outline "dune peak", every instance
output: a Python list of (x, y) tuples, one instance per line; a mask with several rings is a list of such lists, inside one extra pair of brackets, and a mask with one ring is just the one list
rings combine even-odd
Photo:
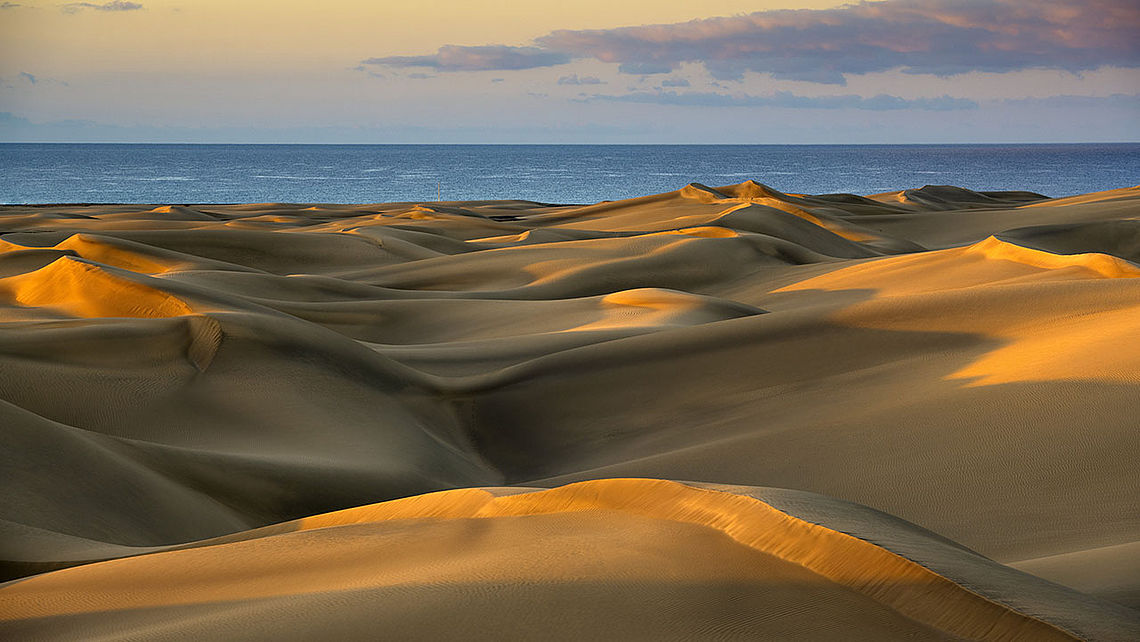
[(768, 198), (780, 200), (787, 200), (790, 196), (766, 185), (751, 179), (738, 184), (720, 188), (718, 188), (720, 191), (728, 193), (737, 198), (745, 199)]
[(680, 195), (685, 198), (707, 203), (722, 200), (730, 197), (715, 189), (696, 182), (687, 185), (679, 191)]
[(1030, 248), (992, 236), (966, 249), (968, 253), (979, 254), (993, 260), (1006, 260), (1044, 269), (1081, 268), (1105, 278), (1135, 278), (1140, 276), (1140, 267), (1122, 258), (1102, 253), (1059, 254)]
[(0, 293), (6, 294), (11, 302), (23, 306), (56, 308), (78, 317), (125, 317), (158, 318), (191, 314), (193, 309), (189, 305), (175, 296), (128, 278), (114, 274), (109, 269), (83, 259), (63, 255), (45, 267), (27, 274), (0, 280)]

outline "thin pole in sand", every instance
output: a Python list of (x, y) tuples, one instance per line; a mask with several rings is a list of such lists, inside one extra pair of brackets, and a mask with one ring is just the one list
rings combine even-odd
[(437, 181), (437, 202), (442, 200), (441, 199), (441, 182)]

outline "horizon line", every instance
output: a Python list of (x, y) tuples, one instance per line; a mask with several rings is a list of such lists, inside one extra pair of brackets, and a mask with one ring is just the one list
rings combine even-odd
[(914, 142), (902, 143), (893, 142), (821, 143), (663, 143), (566, 142), (528, 143), (524, 142), (506, 143), (450, 143), (426, 142), (422, 143), (406, 142), (373, 143), (275, 142), (189, 141), (0, 141), (0, 145), (139, 145), (256, 146), (415, 146), (432, 147), (521, 146), (578, 147), (601, 146), (644, 147), (664, 146), (681, 147), (755, 147), (770, 146), (774, 147), (885, 146), (903, 147), (908, 146), (970, 146), (1049, 145), (1140, 145), (1139, 139), (1107, 141), (1098, 140), (1080, 141), (999, 141)]

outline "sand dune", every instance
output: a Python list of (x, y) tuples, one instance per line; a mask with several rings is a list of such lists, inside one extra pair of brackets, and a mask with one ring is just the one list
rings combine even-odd
[[(751, 181), (583, 206), (497, 201), (352, 205), (10, 206), (0, 208), (0, 422), (6, 440), (0, 463), (8, 491), (0, 499), (0, 568), (13, 582), (0, 587), (0, 628), (17, 638), (220, 637), (257, 630), (265, 637), (362, 636), (380, 621), (395, 635), (448, 636), (482, 626), (485, 637), (581, 637), (608, 630), (613, 637), (1129, 639), (1139, 635), (1136, 573), (1124, 572), (1140, 538), (1140, 432), (1140, 187), (1055, 200), (1025, 192), (981, 192), (938, 186), (868, 196), (786, 194)], [(712, 487), (626, 477), (732, 484)]]
[[(292, 624), (353, 634), (372, 626), (394, 635), (442, 634), (466, 617), (447, 613), (424, 629), (423, 605), (407, 610), (409, 596), (443, 607), (442, 611), (480, 612), (521, 637), (547, 636), (570, 639), (568, 626), (583, 634), (580, 609), (600, 594), (612, 602), (593, 607), (591, 627), (632, 637), (704, 635), (750, 639), (767, 636), (844, 638), (856, 622), (862, 638), (919, 637), (930, 639), (1072, 639), (1072, 635), (1113, 637), (1135, 631), (1125, 608), (1109, 606), (1012, 570), (916, 529), (854, 506), (828, 506), (829, 514), (859, 513), (875, 533), (920, 556), (925, 553), (978, 582), (967, 587), (887, 548), (792, 515), (742, 493), (708, 490), (657, 480), (602, 480), (545, 491), (502, 494), (493, 489), (448, 491), (327, 514), (182, 548), (38, 576), (7, 587), (7, 618), (0, 626), (17, 635), (27, 630), (57, 634), (114, 631), (121, 618), (151, 622), (149, 632), (161, 637), (216, 636), (229, 628), (224, 613), (242, 607), (245, 623), (270, 638), (282, 630), (281, 611), (292, 611)], [(77, 602), (76, 593), (89, 585), (102, 586), (99, 594)], [(632, 610), (650, 618), (646, 627), (628, 620)], [(542, 618), (520, 617), (527, 608), (546, 610)], [(531, 587), (541, 601), (517, 593), (520, 584)], [(338, 609), (320, 607), (329, 594), (336, 594)], [(801, 492), (796, 501), (812, 506), (819, 500)], [(732, 598), (719, 608), (708, 609), (718, 596)], [(1034, 598), (1028, 608), (1016, 603), (1028, 594)], [(748, 489), (762, 497), (766, 489)]]

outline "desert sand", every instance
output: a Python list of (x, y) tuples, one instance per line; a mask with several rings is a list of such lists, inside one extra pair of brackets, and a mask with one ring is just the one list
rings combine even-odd
[(846, 639), (1140, 640), (1140, 201), (1140, 187), (1062, 198), (935, 186), (867, 196), (786, 194), (752, 181), (583, 206), (501, 201), (369, 204), (0, 206), (0, 476), (0, 572), (0, 637), (7, 639)]

